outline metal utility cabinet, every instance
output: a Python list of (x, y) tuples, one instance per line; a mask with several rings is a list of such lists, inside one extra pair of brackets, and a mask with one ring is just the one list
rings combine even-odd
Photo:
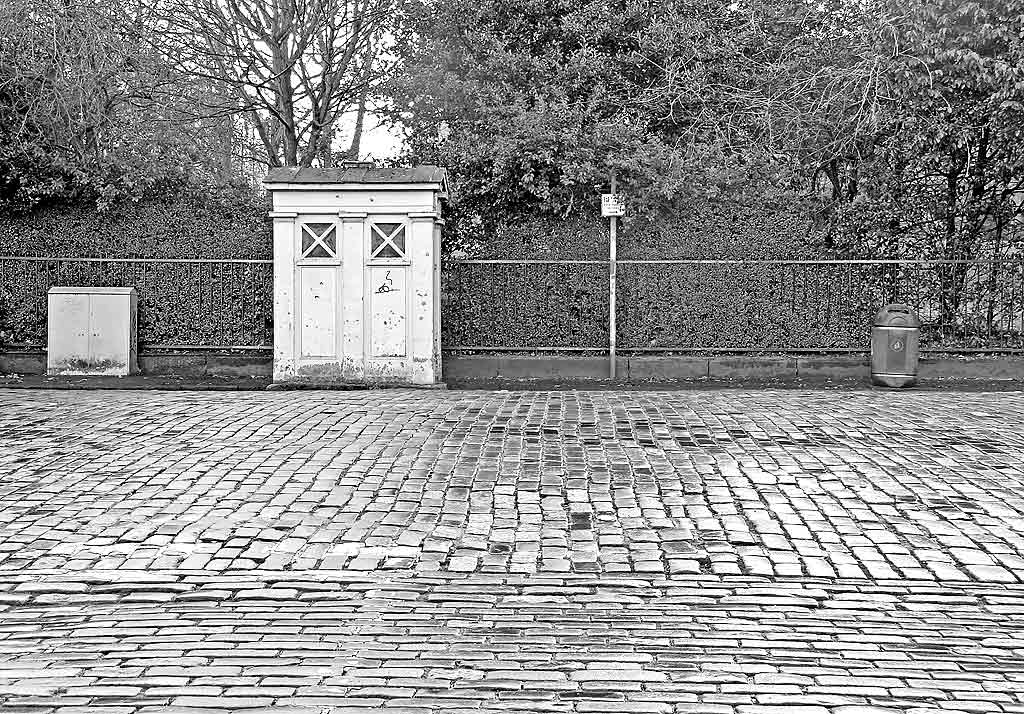
[(409, 169), (384, 169), (364, 166), (331, 169), (273, 169), (264, 181), (273, 198), (274, 284), (274, 382), (279, 383), (437, 384), (441, 381), (439, 256), (441, 235), (440, 203), (447, 198), (447, 178), (444, 169), (428, 166)]
[(138, 372), (137, 355), (137, 294), (134, 288), (104, 287), (53, 287), (48, 292), (47, 374), (127, 376)]

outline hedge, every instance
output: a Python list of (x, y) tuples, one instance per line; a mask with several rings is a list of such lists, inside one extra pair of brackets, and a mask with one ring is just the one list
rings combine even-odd
[[(1024, 280), (1024, 263), (974, 264), (956, 281), (950, 266), (899, 266), (883, 264), (759, 263), (692, 263), (674, 264), (620, 264), (617, 276), (617, 344), (624, 349), (655, 350), (867, 350), (873, 316), (884, 303), (905, 301), (918, 309), (924, 323), (922, 343), (931, 348), (1024, 348), (1024, 305), (1019, 296)], [(456, 263), (447, 266), (442, 277), (451, 302), (442, 313), (443, 344), (450, 347), (602, 347), (608, 343), (608, 266), (516, 266)]]
[[(865, 349), (871, 317), (885, 300), (886, 283), (877, 270), (848, 275), (845, 271), (774, 264), (704, 264), (619, 265), (617, 280), (617, 343), (621, 348), (742, 349), (818, 348)], [(593, 348), (608, 344), (608, 269), (606, 265), (521, 266), (461, 264), (448, 267), (444, 273), (443, 342), (446, 346), (536, 347)]]
[(618, 294), (619, 342), (624, 348), (745, 349), (866, 349), (871, 320), (880, 305), (886, 302), (884, 277), (877, 270), (848, 272), (845, 266), (797, 265), (753, 263), (740, 264), (628, 265), (620, 267), (621, 289)]
[(220, 196), (180, 196), (163, 201), (121, 205), (107, 213), (76, 206), (59, 206), (42, 208), (25, 215), (0, 215), (0, 255), (18, 256), (135, 258), (227, 258), (272, 259), (272, 228), (267, 215), (269, 206), (263, 197), (251, 194), (234, 193)]
[(0, 344), (45, 345), (47, 326), (47, 290), (56, 285), (136, 287), (138, 295), (139, 341), (141, 345), (259, 346), (272, 344), (273, 273), (271, 264), (227, 263), (68, 263), (12, 261), (0, 260), (0, 279), (12, 288), (6, 305), (0, 289), (0, 329), (7, 335), (0, 338)]
[[(0, 345), (21, 344), (41, 345), (46, 343), (46, 292), (52, 285), (135, 286), (139, 294), (139, 338), (145, 344), (228, 345), (246, 346), (265, 345), (272, 342), (272, 273), (270, 265), (201, 266), (184, 264), (143, 265), (123, 263), (62, 263), (58, 273), (55, 264), (0, 262)], [(44, 207), (24, 215), (0, 215), (0, 256), (189, 259), (271, 259), (272, 233), (266, 197), (240, 191), (208, 196), (181, 195), (161, 201), (120, 205), (106, 213), (71, 205)]]
[[(442, 342), (446, 345), (512, 347), (603, 347), (608, 341), (608, 265), (527, 266), (464, 264), (449, 260), (443, 271)], [(701, 278), (676, 266), (645, 267), (620, 264), (617, 302), (619, 343), (625, 347), (666, 346), (711, 346), (751, 342), (750, 347), (797, 333), (774, 324), (795, 322), (787, 305), (764, 303), (764, 291), (752, 284), (749, 291), (740, 283)], [(811, 220), (801, 206), (763, 203), (751, 206), (733, 199), (695, 201), (690, 211), (658, 219), (628, 218), (621, 221), (616, 248), (620, 260), (681, 259), (788, 259), (823, 257), (813, 248)], [(475, 232), (464, 229), (473, 224), (456, 215), (454, 241), (465, 248), (459, 255), (472, 259), (608, 260), (609, 220), (596, 216), (569, 219), (510, 216), (492, 226), (477, 226)], [(649, 290), (644, 283), (647, 275), (657, 275), (657, 287)], [(843, 337), (833, 337), (821, 346), (845, 341)]]
[(442, 271), (442, 345), (513, 347), (595, 347), (607, 343), (607, 265), (469, 265), (447, 264)]
[[(732, 199), (695, 199), (688, 210), (657, 218), (627, 216), (618, 221), (617, 251), (619, 259), (771, 259), (824, 257), (808, 208), (798, 203), (761, 202), (753, 205)], [(473, 259), (607, 260), (609, 252), (609, 220), (596, 215), (565, 217), (505, 214), (480, 217), (461, 214), (456, 210), (448, 218), (445, 230), (446, 253)]]
[[(866, 348), (870, 319), (881, 304), (894, 299), (911, 299), (924, 307), (930, 326), (950, 317), (936, 314), (936, 296), (949, 287), (928, 271), (912, 271), (898, 280), (878, 266), (854, 270), (837, 266), (800, 268), (748, 263), (740, 265), (703, 264), (619, 265), (617, 311), (619, 345), (625, 348), (737, 349)], [(483, 223), (454, 215), (446, 226), (447, 260), (442, 262), (442, 341), (445, 346), (534, 347), (603, 347), (608, 343), (607, 265), (482, 265), (461, 263), (458, 258), (607, 260), (608, 221), (596, 216), (562, 219), (533, 216), (492, 217)], [(272, 272), (268, 264), (195, 268), (187, 265), (65, 264), (60, 275), (42, 263), (0, 263), (0, 343), (43, 343), (45, 339), (46, 289), (53, 284), (136, 285), (140, 296), (140, 337), (142, 344), (265, 345), (272, 341)], [(22, 217), (0, 217), (0, 255), (268, 259), (271, 255), (271, 233), (264, 200), (250, 195), (226, 198), (195, 197), (130, 206), (106, 215), (68, 207), (44, 209)], [(618, 245), (620, 259), (822, 259), (808, 214), (800, 206), (718, 200), (694, 205), (693, 210), (658, 220), (624, 220)], [(1021, 265), (996, 276), (978, 273), (958, 290), (964, 296), (952, 327), (960, 346), (1021, 345)], [(993, 308), (1000, 324), (994, 333), (985, 315)], [(948, 334), (927, 337), (949, 345)]]

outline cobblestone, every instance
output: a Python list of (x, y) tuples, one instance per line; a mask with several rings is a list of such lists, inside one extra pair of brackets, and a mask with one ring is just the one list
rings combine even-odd
[(317, 392), (228, 394), (0, 391), (0, 712), (167, 714), (207, 712), (485, 714), (516, 712), (648, 712), (721, 714), (891, 714), (1024, 712), (1024, 399), (1021, 393), (725, 391), (691, 392)]
[(661, 392), (489, 392), (237, 393), (37, 392), (0, 390), (0, 435), (7, 447), (0, 455), (0, 570), (71, 568), (246, 570), (253, 568), (614, 574), (732, 574), (1016, 583), (1024, 579), (1024, 394), (754, 391)]
[[(92, 571), (85, 598), (73, 607), (37, 603), (46, 586), (59, 587), (71, 574), (57, 570), (13, 575), (13, 579), (38, 585), (30, 601), (5, 610), (0, 618), (0, 711), (16, 711), (39, 703), (36, 712), (73, 702), (99, 711), (117, 704), (133, 712), (162, 705), (192, 711), (316, 706), (333, 713), (350, 706), (389, 713), (411, 705), (429, 713), (458, 710), (543, 712), (638, 711), (779, 711), (820, 710), (832, 714), (925, 711), (1013, 712), (1024, 708), (1024, 585), (848, 582), (827, 579), (780, 583), (748, 577), (629, 578), (451, 573), (436, 576), (310, 571), (264, 571), (235, 575), (229, 588), (216, 572), (168, 571), (178, 584), (197, 592), (215, 585), (231, 594), (221, 601), (195, 601), (179, 590), (157, 605), (91, 599), (107, 582), (120, 582), (120, 570)], [(315, 602), (285, 598), (273, 603), (250, 598), (247, 593), (308, 590), (346, 596)], [(137, 622), (151, 622), (150, 634), (101, 636), (105, 626)], [(875, 603), (873, 608), (848, 610), (850, 603)]]

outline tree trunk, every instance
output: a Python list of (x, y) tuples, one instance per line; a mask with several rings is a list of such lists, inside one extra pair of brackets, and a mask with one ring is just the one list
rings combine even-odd
[(351, 142), (346, 154), (346, 159), (352, 161), (358, 161), (361, 149), (361, 139), (364, 127), (366, 99), (365, 93), (361, 97), (358, 105), (356, 121)]
[(322, 131), (320, 158), (322, 168), (328, 168), (332, 167), (333, 163), (332, 142), (333, 144), (333, 125), (329, 125)]
[(232, 155), (235, 147), (234, 120), (231, 115), (220, 118), (220, 128), (222, 139), (221, 150), (222, 154), (219, 169), (220, 174), (219, 178), (220, 184), (227, 184), (232, 180), (234, 172), (233, 159)]
[(369, 76), (372, 69), (372, 63), (373, 57), (369, 47), (365, 59), (366, 61), (364, 73), (364, 83), (358, 99), (356, 120), (352, 138), (350, 145), (346, 153), (346, 159), (352, 161), (358, 161), (361, 149), (361, 140), (364, 128), (365, 116), (369, 90)]

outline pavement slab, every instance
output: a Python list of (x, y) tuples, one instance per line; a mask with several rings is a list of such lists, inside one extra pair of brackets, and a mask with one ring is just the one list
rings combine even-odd
[(0, 712), (417, 712), (723, 712), (729, 714), (919, 714), (923, 712), (1024, 712), (1024, 393), (770, 390), (711, 391), (579, 391), (183, 392), (0, 390)]

